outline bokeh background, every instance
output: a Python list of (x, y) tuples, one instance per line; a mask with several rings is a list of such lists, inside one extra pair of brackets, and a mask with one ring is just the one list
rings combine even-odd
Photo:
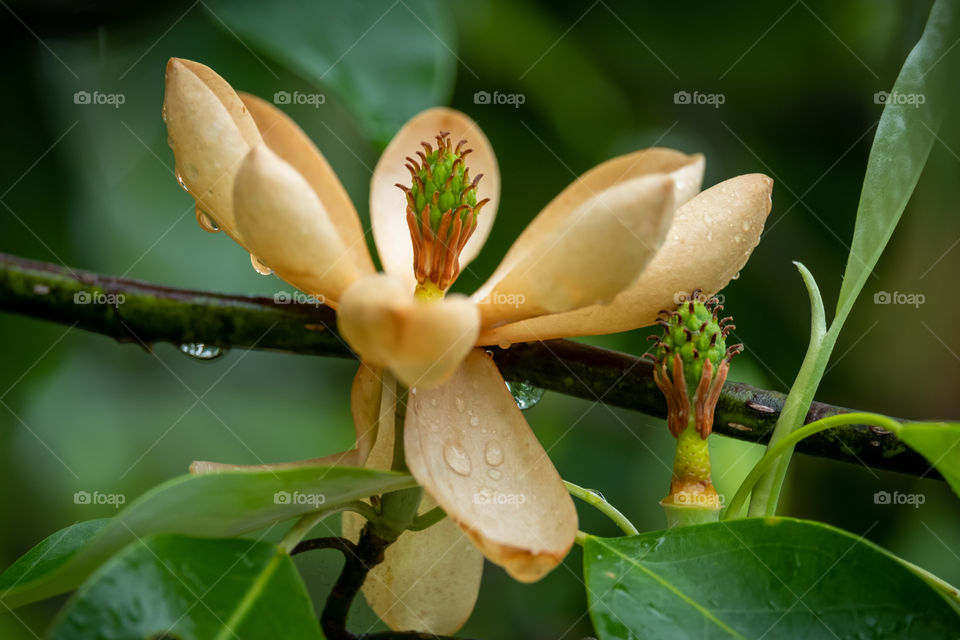
[[(656, 144), (707, 155), (706, 186), (741, 173), (763, 172), (775, 178), (774, 205), (761, 243), (740, 278), (723, 291), (747, 352), (736, 360), (731, 378), (786, 391), (805, 352), (809, 315), (805, 291), (791, 261), (803, 261), (816, 276), (829, 306), (839, 289), (867, 155), (881, 108), (873, 96), (889, 87), (921, 30), (931, 2), (801, 0), (758, 4), (503, 0), (446, 3), (424, 0), (120, 3), (23, 0), (0, 8), (4, 56), (0, 128), (0, 251), (174, 286), (268, 295), (291, 288), (253, 271), (246, 253), (228, 238), (199, 230), (190, 197), (178, 188), (161, 116), (164, 64), (173, 55), (211, 65), (235, 87), (269, 98), (279, 91), (324, 95), (323, 103), (283, 106), (319, 145), (353, 197), (366, 225), (369, 174), (389, 136), (410, 116), (429, 105), (450, 104), (477, 119), (497, 150), (503, 177), (503, 198), (490, 242), (456, 287), (470, 291), (491, 272), (516, 235), (550, 198), (589, 167), (617, 154)], [(73, 504), (75, 490), (123, 493), (130, 500), (156, 484), (184, 472), (193, 458), (230, 461), (287, 460), (339, 451), (352, 444), (347, 398), (353, 362), (235, 350), (211, 362), (197, 362), (168, 344), (150, 352), (62, 326), (2, 313), (0, 320), (0, 562), (4, 567), (50, 532), (80, 520), (112, 514), (112, 507)], [(818, 399), (915, 419), (960, 419), (960, 353), (955, 280), (960, 267), (960, 142), (955, 117), (941, 129), (923, 179), (846, 327)], [(797, 456), (783, 513), (826, 521), (876, 542), (956, 583), (960, 581), (958, 502), (942, 483)], [(550, 393), (526, 415), (565, 478), (598, 489), (646, 531), (663, 527), (658, 500), (666, 491), (673, 445), (662, 420)], [(536, 585), (519, 585), (489, 564), (475, 614), (462, 633), (471, 637), (578, 638), (591, 635), (580, 571), (581, 555), (576, 548), (563, 566)], [(716, 483), (730, 493), (758, 454), (756, 447), (715, 438)], [(0, 637), (29, 639), (41, 634), (63, 598), (0, 615)], [(317, 552), (298, 557), (316, 601), (321, 602), (338, 560)], [(643, 330), (589, 341), (636, 354), (648, 348)], [(920, 508), (874, 504), (879, 490), (924, 494)], [(920, 306), (874, 304), (880, 291), (923, 294)], [(79, 91), (123, 96), (122, 104), (76, 104)], [(614, 535), (611, 523), (583, 509), (582, 529)], [(722, 104), (677, 104), (679, 92), (722, 95)], [(482, 91), (516, 96), (513, 104), (477, 103)], [(360, 606), (355, 625), (367, 629), (371, 615)]]

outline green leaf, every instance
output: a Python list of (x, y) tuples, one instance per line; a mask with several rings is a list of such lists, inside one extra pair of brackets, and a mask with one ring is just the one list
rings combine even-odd
[(239, 535), (300, 516), (321, 506), (327, 509), (375, 494), (416, 486), (411, 476), (393, 472), (347, 467), (310, 466), (284, 470), (253, 472), (235, 471), (178, 477), (152, 489), (125, 508), (70, 557), (55, 566), (41, 565), (19, 570), (15, 582), (4, 574), (0, 581), (12, 585), (0, 595), (0, 604), (12, 608), (73, 589), (110, 556), (135, 539), (161, 533), (173, 533), (206, 537), (227, 537)]
[(647, 638), (666, 640), (677, 638), (894, 638), (898, 639), (952, 637), (960, 626), (960, 617), (943, 595), (889, 553), (862, 538), (820, 523), (784, 518), (756, 518), (692, 526), (616, 539), (588, 537), (584, 545), (585, 573), (591, 616), (600, 640)]
[(110, 518), (102, 518), (77, 523), (59, 530), (46, 538), (17, 560), (0, 577), (0, 597), (26, 579), (31, 580), (49, 574), (61, 566), (69, 559), (110, 521)]
[[(219, 0), (208, 3), (212, 21), (260, 52), (277, 61), (321, 87), (330, 89), (352, 110), (369, 134), (384, 145), (408, 118), (426, 108), (444, 104), (450, 99), (455, 73), (455, 34), (450, 20), (437, 3), (430, 0), (371, 0), (345, 3), (332, 0), (279, 0), (267, 3), (253, 1), (235, 2)], [(292, 87), (278, 87), (278, 91), (294, 92)]]
[(854, 234), (837, 306), (837, 316), (842, 324), (889, 240), (914, 189), (927, 160), (942, 118), (950, 107), (948, 96), (955, 77), (959, 52), (955, 45), (960, 36), (960, 5), (953, 0), (938, 0), (933, 6), (922, 36), (907, 58), (885, 104), (870, 153), (859, 204)]
[(307, 640), (323, 638), (307, 591), (289, 556), (273, 544), (237, 539), (202, 539), (171, 535), (161, 535), (133, 542), (94, 573), (77, 591), (55, 621), (50, 640), (133, 640), (147, 638), (176, 638), (182, 640), (232, 640), (238, 638), (294, 638)]
[(960, 498), (960, 423), (925, 423), (904, 423), (897, 430), (897, 435), (899, 439), (924, 456), (941, 474)]

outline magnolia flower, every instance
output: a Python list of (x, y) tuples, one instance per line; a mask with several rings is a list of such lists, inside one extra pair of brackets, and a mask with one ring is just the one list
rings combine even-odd
[(571, 497), (482, 346), (622, 331), (653, 324), (660, 310), (673, 308), (678, 291), (718, 292), (743, 266), (759, 238), (770, 207), (771, 179), (757, 173), (729, 179), (700, 194), (704, 157), (655, 147), (612, 159), (585, 173), (552, 200), (519, 236), (487, 283), (471, 296), (444, 293), (460, 271), (469, 267), (489, 234), (499, 205), (500, 177), (494, 152), (479, 126), (459, 111), (434, 107), (415, 116), (393, 137), (373, 171), (370, 196), (371, 225), (383, 272), (376, 272), (356, 210), (325, 158), (292, 121), (272, 105), (254, 96), (236, 92), (207, 66), (173, 58), (167, 68), (164, 113), (181, 183), (196, 199), (198, 220), (206, 230), (222, 230), (246, 249), (260, 272), (270, 272), (336, 309), (339, 331), (362, 360), (351, 395), (359, 442), (349, 461), (388, 469), (398, 383), (410, 388), (403, 434), (407, 467), (427, 493), (423, 511), (438, 503), (450, 517), (423, 531), (402, 534), (363, 588), (373, 608), (390, 626), (450, 634), (464, 624), (476, 598), (484, 556), (523, 582), (537, 580), (563, 560), (576, 538), (577, 518)]

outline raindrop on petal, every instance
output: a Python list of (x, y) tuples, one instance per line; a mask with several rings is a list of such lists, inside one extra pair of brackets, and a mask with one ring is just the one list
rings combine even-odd
[(503, 463), (504, 457), (503, 449), (497, 441), (492, 440), (486, 444), (485, 457), (486, 462), (492, 466), (498, 466)]
[(203, 360), (212, 360), (220, 357), (226, 353), (226, 349), (213, 345), (209, 345), (202, 343), (185, 343), (180, 345), (180, 350), (187, 355), (196, 359)]
[(443, 451), (444, 460), (451, 469), (456, 473), (463, 476), (468, 476), (472, 470), (472, 466), (469, 456), (459, 446), (453, 445), (446, 445)]
[(199, 225), (203, 230), (211, 233), (220, 231), (220, 228), (210, 215), (204, 212), (198, 205), (196, 208), (196, 218)]
[(738, 271), (730, 278), (733, 280), (738, 280), (740, 276), (740, 272)]
[(518, 408), (522, 410), (530, 409), (540, 401), (544, 393), (543, 389), (535, 386), (528, 382), (506, 382), (507, 387), (513, 396)]
[(265, 276), (270, 275), (273, 273), (272, 269), (263, 264), (257, 257), (250, 253), (251, 263), (254, 269), (260, 274)]

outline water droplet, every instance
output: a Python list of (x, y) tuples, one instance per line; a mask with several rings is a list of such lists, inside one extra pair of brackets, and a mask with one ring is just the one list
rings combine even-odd
[(200, 360), (212, 360), (220, 357), (226, 353), (226, 350), (214, 345), (209, 345), (202, 343), (186, 343), (180, 345), (180, 350), (187, 355)]
[(437, 398), (433, 397), (435, 398), (431, 398), (430, 403), (432, 407), (436, 407), (438, 405), (438, 401)]
[(499, 480), (502, 476), (501, 470), (495, 468), (491, 468), (487, 470), (487, 474), (491, 479), (495, 480)]
[(744, 221), (741, 227), (744, 232), (749, 231), (751, 227), (751, 225), (750, 221)]
[(183, 178), (179, 170), (175, 171), (175, 176), (177, 181), (180, 186), (185, 192), (190, 193), (190, 191)]
[(475, 427), (479, 426), (481, 421), (479, 417), (477, 416), (472, 416), (469, 421), (471, 426)]
[(443, 451), (444, 460), (451, 469), (456, 473), (463, 476), (468, 476), (472, 470), (472, 466), (469, 456), (459, 446), (453, 445), (446, 445)]
[(708, 231), (707, 236), (707, 241), (712, 241), (713, 237), (712, 231)]
[(272, 269), (263, 264), (257, 257), (252, 254), (250, 254), (251, 263), (253, 267), (259, 274), (264, 275), (268, 275), (272, 274)]
[(456, 397), (454, 402), (456, 408), (459, 413), (463, 413), (465, 410), (465, 404), (463, 399), (459, 397)]
[(510, 348), (512, 343), (508, 342), (499, 343), (498, 347), (505, 350)]
[(492, 466), (498, 466), (503, 463), (504, 457), (503, 449), (497, 441), (491, 441), (486, 445), (485, 456), (486, 462)]
[(734, 240), (737, 244), (738, 243), (742, 242), (742, 235), (738, 233), (734, 236)]
[(507, 382), (506, 384), (514, 398), (518, 408), (524, 410), (531, 408), (539, 402), (544, 394), (544, 390), (527, 382)]
[(196, 208), (196, 218), (199, 225), (203, 230), (211, 233), (220, 231), (220, 228), (210, 215), (204, 212), (198, 205)]
[(588, 491), (596, 496), (601, 500), (605, 502), (606, 502), (606, 500), (602, 493), (600, 491), (593, 489), (589, 489)]
[(730, 278), (733, 280), (738, 280), (740, 276), (740, 272), (738, 271)]

